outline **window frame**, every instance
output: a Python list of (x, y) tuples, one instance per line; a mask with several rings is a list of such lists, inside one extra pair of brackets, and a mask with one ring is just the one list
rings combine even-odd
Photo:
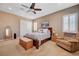
[[(74, 14), (65, 15), (64, 15), (62, 19), (63, 19), (62, 24), (63, 24), (62, 29), (63, 32), (74, 33), (77, 33), (78, 31), (78, 13), (72, 13)], [(75, 28), (76, 28), (74, 32), (71, 31), (70, 28), (70, 19), (71, 21), (70, 17), (73, 15), (75, 16)], [(63, 23), (64, 19), (65, 16), (68, 16), (68, 31), (64, 31), (63, 27), (64, 29), (64, 21)]]

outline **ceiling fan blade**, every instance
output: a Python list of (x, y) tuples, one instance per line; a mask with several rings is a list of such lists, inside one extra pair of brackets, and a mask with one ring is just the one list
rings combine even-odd
[(29, 8), (29, 7), (22, 4), (21, 6), (26, 7), (24, 8)]
[(35, 14), (37, 13), (35, 11), (31, 11)]
[(27, 12), (31, 12), (30, 8), (28, 11), (27, 9)]
[(33, 10), (39, 11), (43, 10), (41, 9), (36, 8)]
[(35, 3), (32, 3), (30, 7), (30, 9), (34, 9), (35, 5)]

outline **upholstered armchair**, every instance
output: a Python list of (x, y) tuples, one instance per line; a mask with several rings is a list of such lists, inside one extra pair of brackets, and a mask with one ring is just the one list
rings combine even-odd
[(69, 52), (74, 52), (79, 50), (79, 38), (76, 34), (76, 36), (70, 37), (66, 37), (64, 36), (60, 38), (58, 38), (56, 44), (61, 47), (65, 49), (66, 50), (71, 51)]

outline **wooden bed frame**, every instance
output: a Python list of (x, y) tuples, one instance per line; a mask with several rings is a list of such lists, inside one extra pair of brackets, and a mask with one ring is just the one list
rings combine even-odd
[[(48, 29), (50, 32), (50, 38), (45, 39), (41, 41), (41, 45), (49, 40), (51, 40), (52, 36), (52, 27), (49, 27)], [(39, 40), (35, 40), (34, 38), (33, 43), (33, 45), (37, 48), (35, 49), (39, 49)]]
[[(49, 40), (51, 40), (52, 36), (52, 27), (49, 27), (48, 29), (50, 32), (50, 38), (49, 38), (42, 40), (41, 41), (41, 45)], [(40, 40), (29, 38), (33, 40), (33, 45), (37, 48), (35, 49), (39, 49), (39, 41)], [(24, 37), (25, 37), (25, 36), (24, 35)], [(28, 37), (27, 36), (27, 38), (28, 38)]]

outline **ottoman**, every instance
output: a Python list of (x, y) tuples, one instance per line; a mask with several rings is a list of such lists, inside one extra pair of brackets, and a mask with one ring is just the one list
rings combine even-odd
[(19, 43), (25, 50), (29, 49), (33, 47), (33, 40), (28, 38), (22, 37), (24, 38), (21, 38), (19, 39)]

